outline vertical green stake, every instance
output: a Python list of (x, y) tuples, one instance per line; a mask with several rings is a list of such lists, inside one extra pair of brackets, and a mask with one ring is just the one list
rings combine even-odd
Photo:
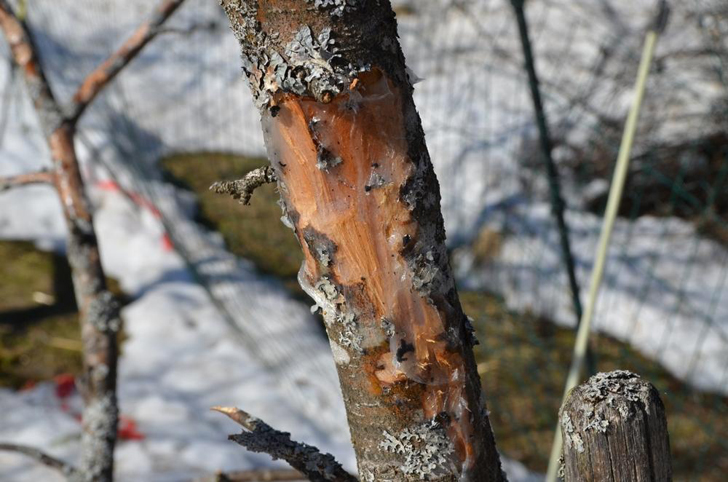
[[(584, 366), (593, 314), (601, 285), (607, 253), (625, 182), (642, 102), (658, 36), (665, 29), (668, 13), (667, 1), (662, 0), (660, 4), (660, 12), (655, 23), (647, 33), (635, 87), (635, 96), (627, 119), (609, 195), (594, 265), (590, 281), (590, 285), (586, 307), (579, 325), (572, 358), (562, 401), (570, 391), (579, 383)], [(563, 442), (558, 422), (550, 456), (546, 481), (556, 482)]]
[[(557, 226), (562, 256), (572, 297), (572, 301), (577, 327), (583, 315), (574, 259), (570, 243), (569, 230), (565, 218), (565, 204), (562, 197), (559, 174), (553, 158), (553, 144), (549, 130), (542, 98), (525, 12), (525, 0), (510, 0), (514, 9), (520, 36), (524, 59), (524, 65), (528, 78), (534, 110), (536, 124), (538, 128), (542, 154), (545, 163), (549, 186), (551, 210)], [(589, 368), (594, 370), (594, 360), (589, 358), (591, 353), (587, 353)]]

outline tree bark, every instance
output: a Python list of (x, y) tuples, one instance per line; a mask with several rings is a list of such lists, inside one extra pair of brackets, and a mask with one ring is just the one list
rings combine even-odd
[(597, 374), (571, 392), (560, 411), (561, 430), (564, 441), (564, 478), (566, 482), (577, 481), (613, 482), (644, 481), (659, 482), (672, 480), (670, 448), (664, 407), (655, 387), (635, 374), (625, 371)]
[(438, 184), (429, 157), (397, 35), (395, 18), (388, 0), (222, 0), (241, 48), (244, 70), (261, 113), (269, 158), (277, 176), (284, 212), (283, 221), (294, 229), (306, 257), (298, 281), (322, 310), (341, 385), (362, 481), (459, 480), (504, 481), (472, 351), (473, 330), (459, 303), (447, 255)]

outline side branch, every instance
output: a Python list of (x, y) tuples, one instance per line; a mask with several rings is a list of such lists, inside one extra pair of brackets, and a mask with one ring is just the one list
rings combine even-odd
[(22, 174), (14, 176), (4, 177), (0, 177), (0, 192), (16, 187), (37, 184), (53, 184), (55, 177), (54, 173), (48, 170), (43, 170), (38, 172)]
[(87, 107), (105, 86), (109, 84), (122, 69), (134, 59), (144, 46), (162, 32), (161, 27), (174, 12), (180, 7), (184, 0), (164, 0), (154, 11), (148, 19), (142, 23), (125, 43), (86, 77), (74, 95), (72, 109), (68, 119), (72, 123), (76, 123)]
[(312, 481), (357, 482), (357, 478), (346, 472), (331, 454), (320, 452), (317, 448), (303, 443), (292, 441), (289, 433), (277, 431), (262, 421), (237, 408), (225, 407), (214, 407), (211, 409), (226, 415), (239, 424), (245, 429), (241, 434), (228, 436), (229, 438), (252, 452), (267, 453), (275, 459), (283, 459)]
[(20, 453), (29, 457), (51, 468), (56, 469), (63, 473), (67, 477), (73, 477), (77, 475), (77, 471), (73, 466), (42, 451), (31, 447), (21, 445), (6, 443), (0, 443), (0, 451), (7, 451)]
[(232, 181), (221, 181), (213, 183), (209, 189), (220, 194), (229, 194), (235, 199), (239, 199), (241, 204), (249, 205), (254, 190), (263, 185), (269, 183), (274, 183), (277, 179), (274, 170), (271, 166), (261, 167), (249, 172), (243, 179)]

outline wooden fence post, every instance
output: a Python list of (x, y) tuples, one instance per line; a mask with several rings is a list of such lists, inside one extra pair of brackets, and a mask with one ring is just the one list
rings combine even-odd
[(672, 480), (671, 458), (664, 406), (654, 386), (631, 372), (619, 370), (607, 373), (599, 373), (570, 392), (560, 411), (560, 426), (564, 442), (563, 455), (563, 477), (565, 481), (597, 481), (601, 482), (634, 481), (649, 481), (660, 482)]

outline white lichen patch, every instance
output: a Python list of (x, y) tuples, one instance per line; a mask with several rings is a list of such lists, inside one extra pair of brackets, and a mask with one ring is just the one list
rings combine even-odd
[(570, 448), (574, 447), (579, 453), (583, 453), (585, 449), (583, 441), (580, 435), (576, 432), (575, 427), (568, 413), (563, 412), (561, 416), (561, 424), (565, 433), (564, 440), (567, 447)]
[(317, 161), (316, 166), (318, 170), (328, 171), (333, 168), (343, 163), (343, 161), (341, 157), (333, 155), (327, 150), (323, 148), (319, 147), (317, 154)]
[(414, 288), (419, 292), (424, 294), (428, 294), (433, 290), (439, 289), (436, 282), (440, 273), (440, 269), (438, 265), (435, 261), (434, 255), (432, 251), (426, 251), (426, 252), (416, 255), (410, 264), (412, 271), (412, 280)]
[(82, 437), (82, 446), (85, 450), (82, 455), (80, 467), (85, 480), (97, 480), (104, 469), (100, 464), (101, 461), (112, 457), (111, 448), (108, 441), (116, 438), (116, 426), (118, 414), (116, 402), (113, 395), (109, 393), (92, 399), (88, 402), (83, 415), (83, 421), (84, 429)]
[(356, 7), (359, 0), (306, 0), (310, 3), (313, 2), (316, 7), (323, 8), (331, 8), (330, 12), (331, 15), (341, 17), (346, 11)]
[[(258, 108), (271, 108), (271, 113), (278, 109), (273, 99), (276, 92), (282, 91), (301, 95), (312, 96), (323, 102), (327, 102), (340, 93), (345, 92), (358, 73), (369, 69), (367, 65), (354, 65), (342, 58), (330, 28), (323, 28), (316, 36), (308, 26), (304, 26), (296, 32), (293, 39), (284, 46), (279, 43), (280, 34), (276, 32), (270, 34), (261, 29), (257, 17), (257, 6), (248, 5), (249, 2), (225, 1), (223, 6), (230, 20), (233, 31), (241, 47), (243, 69), (249, 81)], [(316, 6), (330, 8), (333, 16), (341, 16), (346, 11), (356, 7), (357, 0), (313, 0)]]
[(328, 301), (333, 302), (340, 301), (340, 294), (336, 286), (332, 283), (328, 277), (324, 276), (316, 283), (315, 287), (316, 291), (322, 293)]
[(98, 330), (102, 332), (118, 332), (121, 327), (121, 320), (119, 316), (120, 305), (113, 294), (106, 289), (97, 294), (88, 305), (86, 317), (91, 324)]
[(342, 314), (337, 314), (336, 318), (336, 322), (342, 326), (340, 332), (339, 339), (339, 343), (344, 346), (352, 348), (358, 351), (362, 351), (362, 346), (363, 336), (359, 333), (359, 329), (356, 317), (353, 313), (344, 313)]
[(361, 480), (364, 482), (375, 482), (375, 477), (373, 473), (367, 470), (362, 470), (360, 474)]
[(313, 287), (307, 280), (304, 265), (298, 275), (299, 283), (304, 290), (317, 303), (311, 308), (313, 312), (320, 308), (328, 330), (334, 330), (338, 335), (335, 340), (331, 339), (333, 331), (329, 331), (329, 337), (332, 343), (336, 343), (342, 347), (346, 347), (361, 352), (364, 338), (355, 313), (346, 306), (344, 296), (328, 276), (322, 276)]
[(380, 321), (381, 327), (384, 333), (387, 338), (392, 338), (395, 334), (395, 327), (391, 320), (385, 317), (383, 317)]
[(336, 342), (330, 339), (330, 344), (334, 360), (337, 365), (346, 365), (350, 363), (350, 357), (348, 352)]
[(598, 418), (591, 421), (585, 426), (585, 430), (594, 430), (601, 433), (606, 433), (609, 426), (609, 421), (605, 419), (600, 419)]
[(381, 450), (402, 455), (404, 459), (401, 466), (402, 473), (409, 476), (416, 476), (421, 480), (429, 480), (442, 474), (454, 472), (453, 461), (454, 447), (447, 435), (444, 427), (436, 421), (419, 424), (411, 428), (407, 428), (396, 434), (392, 434), (387, 431), (383, 432), (384, 439), (378, 444)]

